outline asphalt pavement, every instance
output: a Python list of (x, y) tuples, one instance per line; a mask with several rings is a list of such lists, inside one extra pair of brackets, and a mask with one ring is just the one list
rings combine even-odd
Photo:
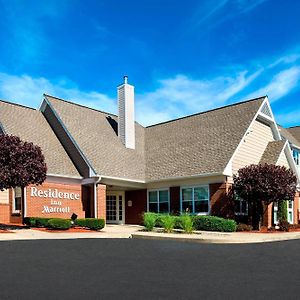
[(300, 240), (253, 244), (211, 244), (189, 243), (170, 241), (123, 239), (75, 239), (71, 240), (41, 240), (19, 241), (0, 241), (0, 299), (106, 299), (298, 299), (300, 294)]

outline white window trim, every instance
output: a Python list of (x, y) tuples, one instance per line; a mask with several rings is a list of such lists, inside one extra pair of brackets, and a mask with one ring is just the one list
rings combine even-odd
[[(20, 214), (21, 212), (21, 210), (16, 210), (15, 207), (15, 190), (16, 189), (12, 188), (12, 214)], [(22, 188), (21, 190), (21, 204), (22, 202)]]
[(160, 204), (159, 193), (161, 191), (167, 191), (168, 193), (168, 214), (170, 211), (170, 192), (169, 188), (160, 188), (158, 189), (148, 189), (147, 192), (147, 212), (149, 212), (149, 192), (157, 192), (157, 197), (158, 201), (157, 202), (157, 212), (160, 213), (159, 210), (159, 202)]
[[(296, 166), (300, 166), (300, 151), (296, 149), (292, 149), (292, 155), (295, 162)], [(297, 160), (299, 161), (296, 161), (296, 156), (295, 158), (294, 153), (297, 153), (297, 157), (298, 155)]]
[[(249, 212), (248, 211), (248, 202), (245, 200), (241, 199), (235, 200), (234, 198), (234, 201), (236, 201), (240, 202), (240, 207), (239, 212), (236, 212), (235, 209), (235, 205), (234, 208), (234, 214), (238, 216), (248, 216)], [(243, 212), (242, 211), (242, 207), (241, 202), (246, 202), (246, 206), (247, 208), (245, 213)]]
[[(205, 185), (199, 185), (185, 186), (181, 186), (180, 189), (180, 212), (183, 213), (182, 208), (182, 201), (183, 203), (182, 196), (182, 191), (183, 189), (192, 188), (192, 199), (193, 211), (191, 214), (196, 215), (210, 215), (211, 211), (210, 198), (210, 191), (209, 184)], [(196, 213), (194, 212), (195, 210), (194, 192), (194, 189), (200, 187), (207, 187), (208, 191), (208, 212)]]

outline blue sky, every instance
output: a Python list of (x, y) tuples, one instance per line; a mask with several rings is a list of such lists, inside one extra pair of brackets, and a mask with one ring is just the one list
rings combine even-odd
[(278, 122), (286, 126), (300, 125), (300, 1), (290, 0), (202, 0), (195, 1), (159, 0), (118, 1), (64, 0), (30, 1), (26, 0), (0, 0), (0, 98), (38, 108), (44, 92), (92, 107), (117, 113), (116, 86), (121, 83), (124, 74), (129, 75), (129, 82), (135, 86), (136, 96), (136, 118), (143, 126), (229, 104), (267, 94)]

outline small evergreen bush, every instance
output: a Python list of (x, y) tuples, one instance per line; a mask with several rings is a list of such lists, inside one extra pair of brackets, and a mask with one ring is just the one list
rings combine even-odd
[(87, 218), (83, 219), (77, 219), (75, 222), (75, 224), (81, 227), (90, 228), (88, 229), (95, 230), (100, 230), (104, 228), (105, 226), (105, 221), (104, 219), (90, 218)]
[(242, 223), (241, 223), (237, 225), (236, 231), (240, 231), (238, 232), (245, 231), (252, 231), (253, 229), (254, 228), (250, 225)]
[(153, 231), (154, 228), (156, 224), (157, 220), (157, 214), (149, 212), (145, 212), (143, 217), (144, 221), (144, 226), (147, 231)]
[(71, 221), (67, 219), (53, 218), (48, 221), (48, 225), (47, 227), (51, 229), (64, 230), (66, 230), (70, 228), (71, 226)]
[(280, 221), (279, 219), (278, 227), (279, 225), (279, 230), (282, 231), (288, 232), (290, 227), (290, 225), (288, 221), (283, 219), (281, 219)]
[(36, 218), (32, 217), (25, 217), (24, 220), (24, 224), (26, 224), (28, 226), (32, 227), (36, 227)]
[(48, 218), (32, 217), (25, 217), (24, 219), (24, 223), (29, 226), (32, 227), (47, 227), (48, 225), (48, 220), (49, 222), (50, 218)]
[(211, 231), (228, 232), (232, 232), (236, 231), (237, 225), (235, 221), (230, 219), (226, 219), (214, 216), (193, 216), (194, 226), (196, 230)]

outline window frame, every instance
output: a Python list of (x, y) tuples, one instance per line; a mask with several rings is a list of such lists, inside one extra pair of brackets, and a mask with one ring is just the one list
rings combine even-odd
[[(159, 208), (160, 201), (159, 192), (162, 191), (167, 191), (168, 193), (168, 209), (167, 213), (170, 213), (170, 192), (169, 188), (161, 188), (157, 189), (148, 189), (147, 192), (147, 212), (151, 212), (149, 210), (149, 197), (150, 199), (149, 194), (151, 192), (156, 192), (157, 194), (157, 211), (154, 213), (160, 213)], [(162, 203), (164, 203), (163, 201)], [(163, 213), (165, 213), (164, 211)]]
[[(209, 184), (204, 184), (200, 185), (195, 185), (181, 186), (180, 189), (180, 212), (183, 213), (185, 212), (182, 210), (183, 196), (182, 190), (187, 189), (191, 188), (192, 190), (192, 200), (193, 212), (190, 212), (190, 214), (195, 215), (210, 215), (211, 211), (210, 198), (210, 191)], [(204, 188), (202, 187), (206, 187), (208, 191), (208, 200), (207, 198), (208, 206), (208, 211), (206, 212), (195, 212), (195, 205), (194, 192), (195, 188)]]
[[(300, 151), (297, 149), (293, 149), (292, 151), (292, 155), (295, 163), (297, 165), (295, 166), (300, 166)], [(297, 155), (294, 154), (297, 153)]]
[(12, 214), (16, 215), (20, 215), (21, 213), (22, 207), (22, 203), (23, 191), (21, 187), (16, 187), (21, 189), (21, 200), (20, 204), (21, 206), (20, 210), (17, 210), (16, 207), (16, 203), (15, 201), (16, 197), (15, 188), (12, 188)]
[[(234, 214), (238, 216), (248, 216), (249, 214), (249, 208), (248, 201), (241, 198), (236, 199), (236, 197), (235, 195), (234, 201), (239, 202), (239, 211), (236, 211), (235, 208), (235, 204), (234, 207)], [(246, 212), (242, 212), (242, 202), (245, 202), (246, 204)]]

